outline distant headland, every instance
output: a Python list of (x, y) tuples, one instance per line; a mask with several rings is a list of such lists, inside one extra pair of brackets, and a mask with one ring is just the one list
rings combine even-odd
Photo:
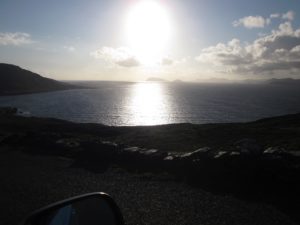
[(81, 87), (73, 85), (66, 83), (57, 81), (52, 79), (46, 78), (38, 74), (22, 68), (18, 66), (10, 64), (0, 63), (0, 95), (10, 95), (25, 94), (32, 93), (45, 92), (72, 89), (79, 88)]

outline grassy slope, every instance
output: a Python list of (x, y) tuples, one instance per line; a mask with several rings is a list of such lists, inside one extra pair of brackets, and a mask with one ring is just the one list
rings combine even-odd
[(291, 115), (259, 120), (254, 122), (246, 123), (218, 124), (206, 124), (202, 125), (186, 124), (178, 124), (149, 127), (130, 127), (120, 128), (122, 135), (111, 139), (117, 142), (129, 143), (131, 145), (143, 146), (150, 148), (157, 148), (170, 151), (191, 151), (204, 146), (215, 147), (222, 149), (230, 148), (235, 142), (245, 138), (249, 138), (256, 139), (259, 143), (265, 147), (276, 146), (281, 146), (286, 148), (289, 150), (300, 150), (300, 114)]
[(252, 138), (257, 140), (263, 147), (278, 146), (284, 147), (288, 150), (296, 151), (300, 149), (300, 114), (296, 114), (259, 120), (254, 122), (246, 123), (218, 124), (206, 124), (202, 125), (186, 124), (176, 124), (156, 126), (138, 127), (111, 127), (98, 124), (81, 124), (68, 122), (54, 119), (32, 118), (14, 117), (16, 116), (6, 117), (0, 117), (0, 133), (26, 133), (31, 132), (39, 134), (46, 133), (66, 134), (75, 137), (86, 136), (90, 136), (128, 145), (150, 148), (154, 148), (166, 151), (192, 151), (200, 147), (208, 146), (223, 149), (231, 148), (234, 143), (244, 138)]

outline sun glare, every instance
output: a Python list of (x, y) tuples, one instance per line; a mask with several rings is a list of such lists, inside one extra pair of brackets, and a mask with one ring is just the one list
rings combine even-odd
[(140, 61), (144, 64), (152, 64), (156, 62), (165, 55), (167, 55), (165, 51), (171, 35), (171, 25), (170, 16), (166, 8), (158, 2), (154, 1), (147, 0), (145, 1), (140, 1), (134, 5), (133, 5), (128, 14), (126, 25), (126, 34), (128, 42), (130, 47), (137, 56)]
[(130, 115), (132, 115), (131, 119), (129, 122), (133, 124), (146, 125), (165, 124), (169, 122), (169, 117), (170, 113), (168, 104), (165, 103), (169, 101), (164, 93), (164, 90), (161, 84), (157, 83), (151, 83), (145, 82), (147, 83), (137, 83), (133, 86), (132, 91), (132, 96), (130, 104), (129, 102), (129, 107)]

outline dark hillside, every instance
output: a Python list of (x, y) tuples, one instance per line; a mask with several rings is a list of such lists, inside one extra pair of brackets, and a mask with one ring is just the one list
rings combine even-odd
[(76, 86), (43, 77), (38, 74), (32, 72), (21, 68), (17, 66), (9, 64), (0, 63), (0, 95), (7, 95), (22, 94), (40, 92), (63, 90), (76, 88)]

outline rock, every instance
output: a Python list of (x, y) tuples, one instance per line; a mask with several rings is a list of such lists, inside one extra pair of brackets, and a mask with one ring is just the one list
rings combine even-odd
[(286, 151), (284, 148), (280, 147), (268, 147), (263, 153), (266, 159), (271, 160), (275, 160), (273, 159), (279, 160), (277, 159), (294, 160), (298, 160), (295, 158), (300, 157), (300, 152), (296, 151)]
[(5, 143), (5, 140), (9, 137), (10, 137), (11, 134), (2, 134), (1, 132), (0, 137), (0, 145), (3, 143)]
[(13, 107), (1, 107), (0, 110), (0, 116), (1, 116), (5, 115), (3, 116), (15, 115), (18, 111), (18, 109)]
[(256, 140), (252, 139), (243, 139), (241, 140), (236, 142), (235, 145), (236, 150), (241, 154), (257, 156), (261, 154), (262, 154), (263, 150), (261, 146), (258, 144)]
[(214, 157), (215, 159), (220, 158), (229, 153), (225, 151), (221, 151), (217, 152), (217, 153)]
[(62, 145), (64, 147), (71, 148), (75, 148), (80, 146), (80, 144), (77, 140), (73, 139), (60, 139), (56, 141), (56, 144)]
[(18, 109), (16, 114), (17, 116), (26, 117), (31, 117), (31, 113), (28, 111), (23, 111)]
[(168, 152), (163, 159), (165, 161), (169, 161), (176, 160), (181, 158), (181, 155), (179, 153), (169, 152)]
[(26, 139), (25, 134), (21, 133), (9, 133), (7, 134), (1, 135), (0, 140), (0, 144), (8, 145), (19, 146), (21, 142), (23, 144)]
[(271, 147), (267, 148), (267, 149), (263, 151), (263, 154), (281, 154), (285, 152), (286, 151), (282, 148), (278, 147)]
[(145, 150), (141, 152), (143, 154), (147, 156), (150, 156), (155, 154), (158, 153), (158, 150), (154, 149), (149, 149), (151, 150)]
[(174, 160), (174, 157), (170, 155), (166, 157), (162, 160), (168, 161), (170, 161)]
[(240, 152), (238, 152), (234, 151), (230, 153), (230, 156), (239, 156), (240, 154)]
[(108, 143), (106, 144), (98, 140), (93, 140), (87, 139), (89, 140), (81, 140), (80, 144), (83, 151), (80, 152), (80, 154), (77, 154), (77, 159), (83, 161), (87, 162), (86, 163), (90, 162), (94, 162), (99, 163), (105, 165), (107, 165), (111, 163), (117, 161), (118, 157), (122, 158), (122, 153), (120, 149), (114, 145)]
[(180, 158), (183, 159), (191, 159), (193, 160), (198, 158), (208, 153), (211, 149), (208, 147), (204, 147), (199, 149), (198, 149), (192, 152), (186, 153), (181, 155)]
[(300, 157), (300, 151), (290, 151), (287, 153), (295, 157)]
[(101, 144), (106, 145), (113, 146), (114, 147), (118, 147), (118, 144), (110, 141), (101, 141)]
[(163, 160), (165, 156), (166, 157), (168, 153), (159, 151), (156, 149), (148, 149), (136, 147), (127, 147), (123, 149), (122, 154), (126, 155), (128, 160), (155, 160), (157, 163), (157, 160)]
[(122, 149), (126, 152), (132, 153), (136, 152), (140, 152), (142, 150), (138, 147), (129, 147)]
[(147, 149), (136, 147), (128, 147), (124, 148), (121, 154), (122, 160), (127, 162), (126, 163), (136, 162), (134, 163), (143, 163), (141, 162), (145, 160), (143, 159), (148, 159), (148, 160), (152, 159), (154, 154), (156, 154), (152, 151), (147, 152), (149, 151)]

